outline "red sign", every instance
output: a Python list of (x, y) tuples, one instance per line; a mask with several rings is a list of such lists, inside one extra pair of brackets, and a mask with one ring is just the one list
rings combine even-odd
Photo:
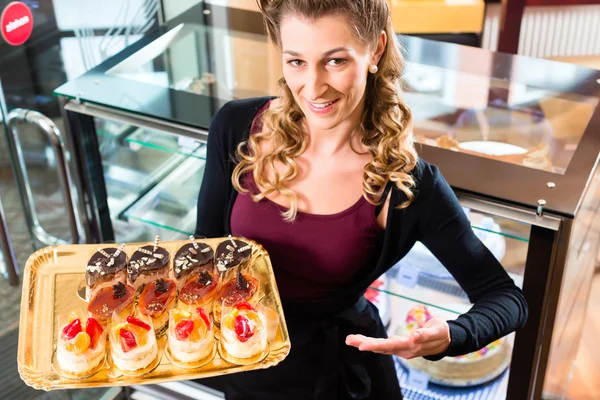
[(11, 2), (3, 11), (0, 17), (0, 31), (3, 37), (10, 45), (17, 46), (23, 44), (30, 36), (33, 29), (33, 17), (30, 8), (25, 4), (21, 2)]

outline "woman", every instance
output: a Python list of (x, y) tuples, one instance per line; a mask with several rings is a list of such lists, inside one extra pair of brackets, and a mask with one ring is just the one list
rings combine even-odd
[[(210, 129), (206, 169), (198, 203), (197, 236), (217, 237), (229, 234), (251, 238), (262, 244), (270, 254), (290, 332), (292, 348), (288, 357), (275, 368), (226, 376), (226, 399), (399, 399), (401, 395), (391, 354), (407, 358), (423, 356), (433, 360), (472, 352), (524, 325), (528, 311), (523, 295), (489, 251), (475, 237), (459, 203), (437, 168), (418, 158), (408, 128), (412, 116), (396, 91), (404, 64), (395, 39), (387, 0), (260, 0), (259, 5), (272, 41), (283, 51), (282, 97), (239, 100), (226, 104), (214, 118)], [(400, 260), (418, 240), (425, 244), (452, 274), (474, 303), (472, 310), (452, 321), (433, 319), (408, 337), (387, 337), (376, 308), (362, 296), (369, 284)]]

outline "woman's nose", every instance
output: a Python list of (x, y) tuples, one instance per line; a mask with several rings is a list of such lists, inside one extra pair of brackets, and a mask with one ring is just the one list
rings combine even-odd
[(327, 91), (327, 80), (326, 71), (323, 71), (319, 68), (311, 68), (307, 76), (307, 80), (305, 84), (305, 97), (311, 101), (324, 100), (320, 98)]

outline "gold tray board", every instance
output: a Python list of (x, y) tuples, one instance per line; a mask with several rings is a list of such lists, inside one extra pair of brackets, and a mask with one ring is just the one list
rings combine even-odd
[[(252, 260), (252, 268), (261, 283), (266, 306), (273, 308), (279, 315), (279, 325), (275, 339), (270, 343), (268, 355), (261, 361), (252, 365), (240, 366), (231, 364), (222, 359), (218, 353), (211, 362), (197, 369), (184, 369), (171, 364), (164, 352), (164, 340), (159, 340), (159, 351), (162, 356), (159, 366), (148, 374), (138, 377), (124, 375), (117, 378), (111, 378), (109, 374), (111, 367), (107, 361), (101, 371), (89, 378), (77, 380), (66, 379), (52, 369), (52, 356), (56, 347), (58, 316), (79, 308), (85, 309), (87, 304), (78, 296), (77, 291), (85, 282), (85, 268), (90, 257), (100, 247), (118, 247), (114, 245), (63, 245), (47, 247), (32, 254), (26, 263), (23, 279), (18, 350), (18, 368), (21, 377), (26, 384), (37, 389), (50, 390), (58, 389), (107, 386), (123, 386), (137, 384), (152, 384), (202, 378), (271, 367), (282, 361), (289, 353), (291, 346), (279, 295), (268, 254), (259, 244), (244, 238), (239, 238), (253, 246)], [(189, 241), (182, 240), (159, 243), (170, 253), (171, 263), (178, 248)], [(136, 248), (153, 243), (132, 243), (126, 245), (124, 250), (130, 258)], [(196, 239), (215, 248), (224, 238), (215, 239)]]

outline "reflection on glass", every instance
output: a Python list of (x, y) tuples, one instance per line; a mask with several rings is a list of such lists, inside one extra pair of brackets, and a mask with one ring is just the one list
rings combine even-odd
[[(239, 32), (196, 24), (180, 24), (139, 51), (111, 69), (107, 73), (129, 79), (182, 91), (229, 100), (236, 98), (265, 95), (269, 91), (270, 65), (277, 71), (275, 77), (282, 71), (276, 69), (281, 63), (279, 56), (273, 57), (266, 36)], [(264, 64), (271, 56), (271, 63)]]
[[(598, 103), (597, 98), (570, 93), (551, 91), (514, 81), (491, 78), (485, 74), (475, 74), (425, 64), (427, 56), (419, 57), (419, 49), (413, 46), (408, 50), (417, 62), (407, 62), (402, 89), (403, 96), (414, 115), (413, 128), (416, 142), (559, 174), (564, 174)], [(272, 94), (277, 94), (277, 80), (281, 75), (281, 57), (266, 36), (196, 24), (180, 24), (108, 71), (123, 78), (183, 91), (227, 100)]]
[(404, 79), (403, 97), (413, 112), (413, 129), (416, 141), (420, 143), (542, 170), (564, 174), (598, 102), (596, 98), (568, 93), (558, 93), (521, 84), (472, 74), (408, 62)]

